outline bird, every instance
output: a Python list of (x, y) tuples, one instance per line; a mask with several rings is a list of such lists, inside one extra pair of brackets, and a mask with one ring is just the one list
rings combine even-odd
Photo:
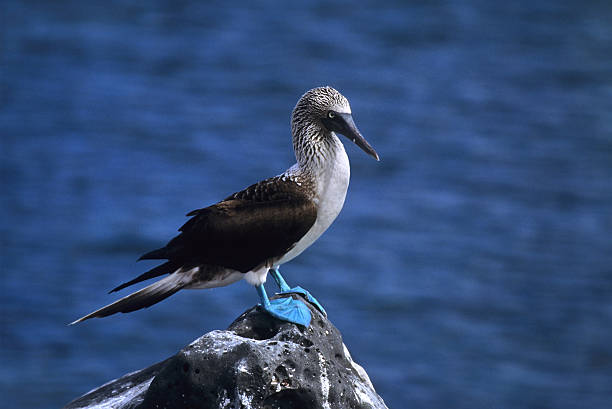
[[(301, 300), (291, 297), (292, 292), (301, 294), (325, 315), (324, 307), (307, 291), (300, 287), (291, 288), (280, 274), (279, 267), (299, 255), (322, 235), (337, 217), (344, 204), (350, 177), (349, 159), (338, 134), (343, 135), (376, 160), (380, 160), (379, 156), (358, 130), (353, 118), (349, 101), (337, 90), (328, 85), (311, 89), (301, 96), (292, 112), (291, 119), (292, 140), (296, 163), (281, 174), (256, 183), (227, 197), (218, 203), (189, 212), (186, 216), (191, 218), (179, 229), (179, 234), (162, 247), (144, 254), (138, 260), (165, 260), (162, 264), (114, 288), (111, 293), (152, 278), (164, 277), (143, 288), (74, 321), (70, 325), (94, 318), (105, 317), (119, 312), (126, 313), (148, 307), (161, 301), (183, 289), (205, 289), (229, 285), (243, 279), (256, 288), (262, 309), (278, 319), (308, 327), (312, 318), (309, 309)], [(268, 274), (272, 275), (280, 290), (279, 294), (288, 296), (270, 299), (264, 286)]]

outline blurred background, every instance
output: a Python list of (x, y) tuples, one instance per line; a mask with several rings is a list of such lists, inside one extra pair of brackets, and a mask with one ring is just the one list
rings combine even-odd
[(353, 176), (344, 210), (329, 231), (304, 254), (283, 268), (287, 281), (307, 287), (322, 301), (357, 362), (364, 366), (389, 408), (605, 408), (612, 402), (612, 3), (605, 1), (414, 1), (299, 1), (284, 5), (272, 0), (228, 8), (225, 2), (173, 1), (46, 2), (4, 0), (0, 19), (1, 323), (0, 394), (7, 408), (56, 408), (107, 381), (165, 359), (203, 333), (224, 328), (259, 299), (247, 282), (209, 291), (184, 291), (149, 309), (66, 327), (67, 323), (119, 297), (105, 292), (155, 265), (134, 260), (173, 237), (188, 211), (210, 204), (258, 180), (278, 174), (294, 163), (289, 126), (291, 109), (306, 89), (332, 84), (350, 99), (356, 123), (383, 159), (378, 163), (347, 142)]

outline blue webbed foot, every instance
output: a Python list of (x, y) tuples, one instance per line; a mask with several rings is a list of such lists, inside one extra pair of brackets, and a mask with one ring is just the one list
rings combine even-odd
[(323, 307), (314, 296), (311, 295), (309, 291), (306, 290), (299, 286), (298, 286), (291, 288), (286, 291), (282, 291), (277, 294), (285, 294), (296, 293), (301, 294), (320, 311), (323, 315), (327, 317), (327, 313)]
[(311, 303), (325, 316), (327, 316), (326, 311), (316, 298), (311, 295), (309, 291), (306, 290), (299, 286), (291, 288), (286, 282), (278, 270), (279, 269), (270, 269), (271, 274), (281, 290), (278, 294), (286, 294), (297, 293), (302, 295)]
[(291, 296), (287, 297), (269, 300), (263, 284), (256, 287), (261, 300), (262, 301), (260, 305), (271, 315), (279, 319), (308, 327), (311, 321), (311, 313), (309, 309), (302, 301), (294, 299)]

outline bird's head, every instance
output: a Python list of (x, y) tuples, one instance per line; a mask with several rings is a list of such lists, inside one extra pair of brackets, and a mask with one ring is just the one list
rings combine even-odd
[(306, 124), (315, 124), (323, 130), (329, 133), (333, 132), (342, 134), (353, 142), (368, 154), (379, 161), (379, 156), (373, 148), (360, 133), (353, 120), (350, 105), (347, 99), (334, 88), (328, 86), (315, 88), (308, 91), (301, 97), (293, 111), (292, 118), (292, 126), (294, 134), (298, 133), (300, 127)]

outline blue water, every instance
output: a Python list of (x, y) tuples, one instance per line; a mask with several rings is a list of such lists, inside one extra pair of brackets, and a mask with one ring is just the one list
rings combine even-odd
[(355, 358), (368, 371), (378, 392), (392, 408), (607, 408), (612, 398), (612, 3), (571, 1), (351, 2), (308, 1), (227, 7), (223, 1), (48, 2), (4, 1), (0, 18), (1, 322), (0, 394), (6, 408), (56, 408), (106, 381), (162, 360), (205, 332), (222, 328), (257, 301), (256, 292), (244, 282), (211, 291), (184, 291), (147, 310), (66, 327), (66, 323), (117, 298), (105, 292), (154, 265), (134, 262), (140, 254), (166, 243), (192, 209), (205, 206), (260, 179), (280, 173), (293, 163), (289, 130), (290, 112), (302, 92), (329, 83), (350, 98), (356, 123), (383, 159), (378, 163), (347, 142), (353, 177), (343, 212), (327, 233), (309, 250), (283, 268), (287, 280), (310, 289), (324, 305)]

